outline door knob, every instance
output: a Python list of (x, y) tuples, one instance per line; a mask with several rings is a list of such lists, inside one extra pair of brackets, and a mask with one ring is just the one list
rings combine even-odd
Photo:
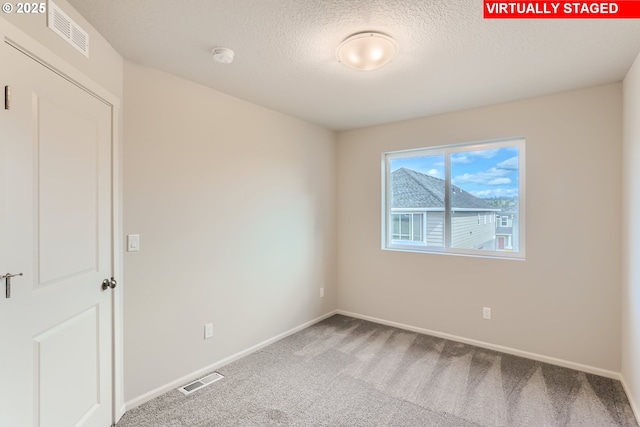
[(14, 274), (8, 273), (6, 275), (0, 276), (0, 280), (5, 279), (6, 281), (6, 297), (7, 299), (11, 297), (11, 278), (18, 276), (23, 276), (23, 273)]
[(115, 288), (117, 284), (117, 282), (113, 277), (109, 279), (104, 279), (102, 283), (102, 289), (103, 291), (108, 289), (109, 288)]

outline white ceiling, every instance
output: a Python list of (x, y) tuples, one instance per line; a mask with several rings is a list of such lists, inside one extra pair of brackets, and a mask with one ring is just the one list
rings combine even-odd
[[(349, 129), (492, 104), (589, 86), (621, 81), (640, 50), (640, 20), (483, 20), (482, 0), (126, 0), (68, 0), (126, 59), (183, 77), (245, 100), (336, 130)], [(334, 49), (350, 34), (372, 30), (383, 32), (393, 37), (401, 46), (397, 59), (378, 71), (356, 72), (336, 62)], [(221, 45), (235, 50), (234, 62), (226, 66), (213, 61), (210, 50)]]

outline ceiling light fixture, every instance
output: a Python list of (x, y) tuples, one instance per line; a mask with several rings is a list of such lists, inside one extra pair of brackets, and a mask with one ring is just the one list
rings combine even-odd
[(234, 57), (234, 51), (228, 48), (220, 47), (212, 49), (212, 53), (213, 57), (217, 62), (224, 64), (228, 64), (232, 62)]
[(399, 49), (397, 42), (392, 38), (384, 34), (376, 32), (364, 32), (352, 35), (343, 41), (338, 47), (336, 51), (336, 56), (339, 62), (353, 69), (361, 71), (367, 71), (379, 68), (391, 61), (397, 56)]

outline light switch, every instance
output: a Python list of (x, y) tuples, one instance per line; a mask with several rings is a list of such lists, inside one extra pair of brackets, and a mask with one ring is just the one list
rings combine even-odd
[(132, 235), (127, 235), (127, 251), (129, 252), (140, 251), (140, 236), (137, 234), (130, 234)]

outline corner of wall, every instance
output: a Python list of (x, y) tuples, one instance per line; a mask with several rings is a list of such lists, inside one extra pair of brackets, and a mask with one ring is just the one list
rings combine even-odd
[(637, 167), (640, 162), (640, 124), (637, 120), (640, 110), (640, 53), (623, 81), (623, 135), (622, 168), (623, 197), (621, 213), (623, 230), (622, 249), (621, 336), (622, 382), (636, 416), (640, 420), (640, 359), (640, 266), (635, 262), (640, 256), (640, 227), (637, 223), (637, 219), (640, 214), (640, 172)]

